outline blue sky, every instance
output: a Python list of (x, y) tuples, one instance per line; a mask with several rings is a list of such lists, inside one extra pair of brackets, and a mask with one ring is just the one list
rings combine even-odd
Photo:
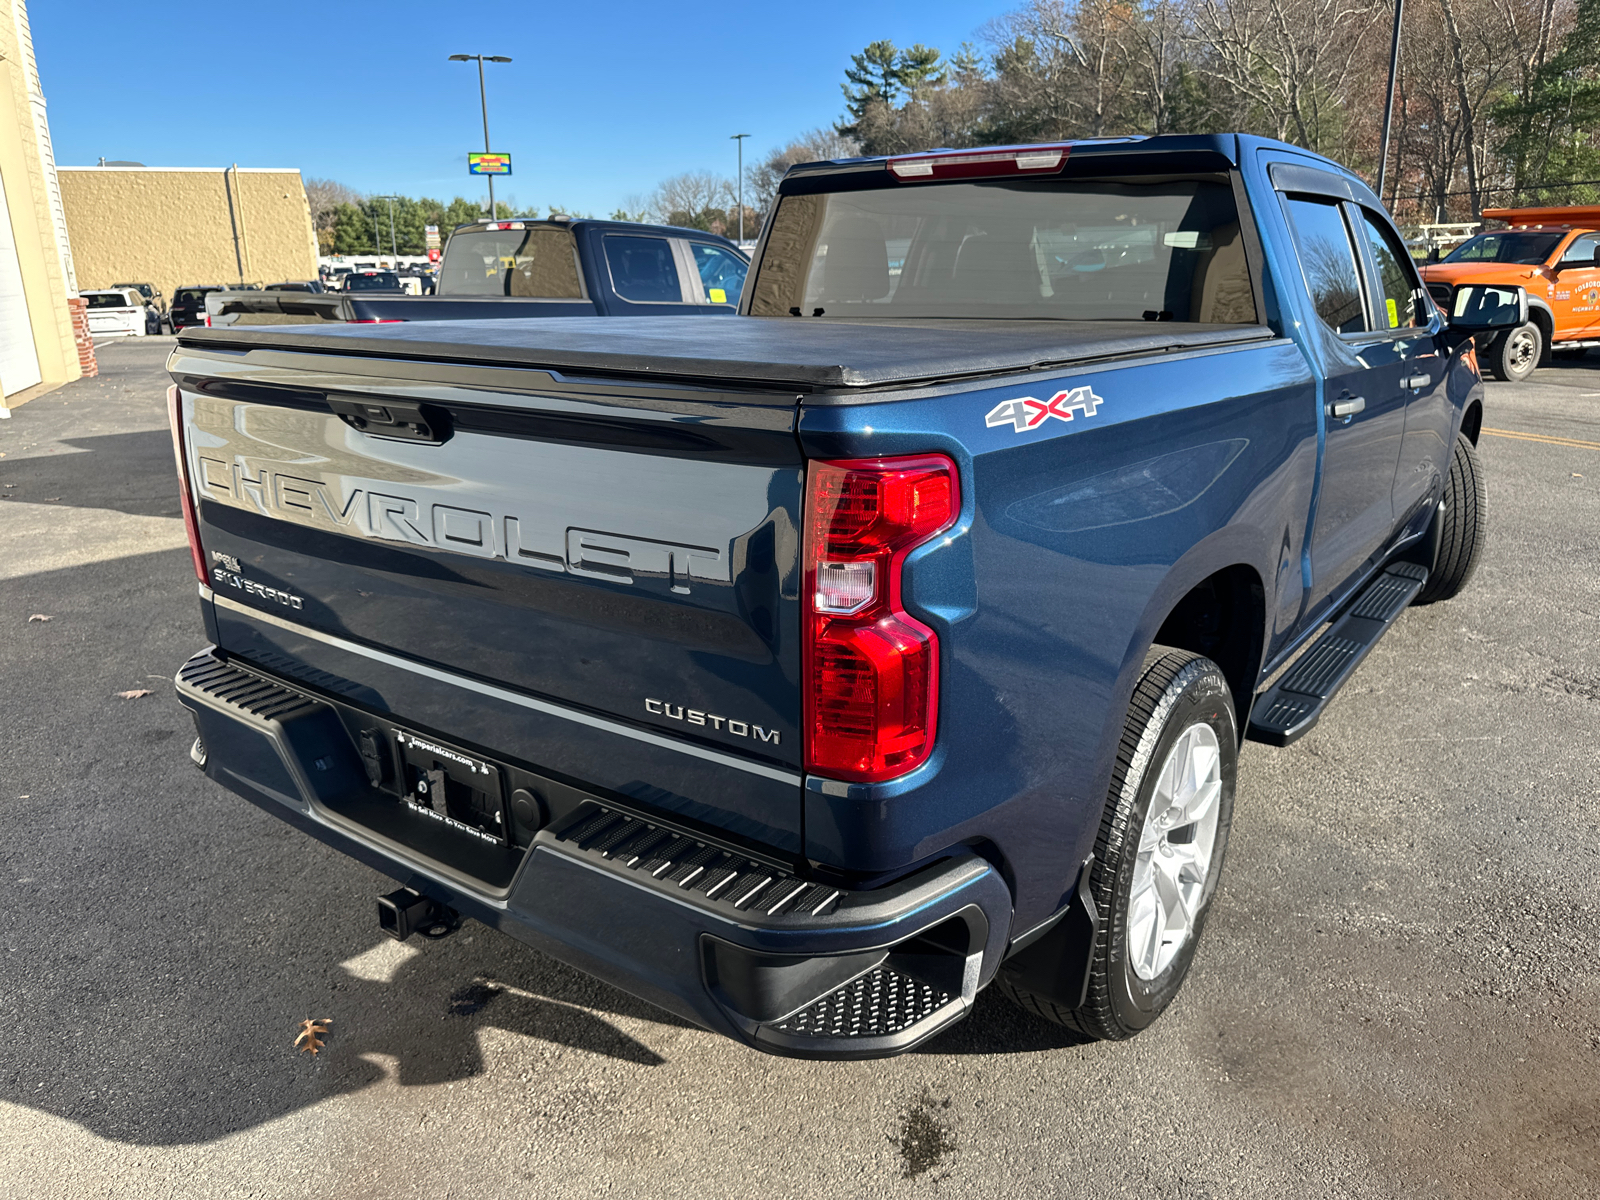
[(449, 53), (509, 54), (513, 64), (487, 64), (492, 148), (513, 154), (516, 175), (497, 184), (498, 198), (607, 215), (630, 195), (646, 195), (662, 178), (690, 169), (736, 173), (732, 133), (747, 132), (746, 161), (842, 114), (840, 83), (850, 55), (877, 38), (932, 44), (949, 53), (1014, 2), (811, 0), (797, 4), (717, 4), (694, 18), (695, 7), (644, 3), (462, 4), (329, 0), (163, 5), (33, 0), (30, 16), (57, 158), (64, 165), (94, 164), (101, 156), (163, 166), (292, 167), (366, 191), (435, 196), (482, 195), (481, 181), (467, 177), (465, 153), (482, 147), (476, 65), (446, 62)]

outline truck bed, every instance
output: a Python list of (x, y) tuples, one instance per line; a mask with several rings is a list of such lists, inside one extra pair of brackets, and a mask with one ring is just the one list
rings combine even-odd
[(199, 347), (297, 349), (379, 357), (709, 380), (725, 383), (810, 390), (906, 385), (1265, 340), (1274, 336), (1266, 326), (1212, 325), (1190, 323), (933, 320), (844, 321), (745, 317), (708, 323), (672, 317), (562, 317), (534, 321), (476, 320), (319, 328), (237, 328), (184, 330), (181, 341)]

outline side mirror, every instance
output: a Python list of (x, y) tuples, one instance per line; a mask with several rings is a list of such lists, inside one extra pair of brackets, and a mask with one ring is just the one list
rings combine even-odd
[(1440, 247), (1434, 245), (1428, 252), (1426, 261), (1431, 264), (1439, 262), (1442, 256)]

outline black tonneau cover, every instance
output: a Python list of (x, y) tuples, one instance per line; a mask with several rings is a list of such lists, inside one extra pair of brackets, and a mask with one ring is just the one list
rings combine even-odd
[(322, 351), (340, 354), (699, 379), (806, 390), (904, 385), (1139, 354), (1153, 354), (1272, 338), (1267, 326), (1180, 323), (977, 320), (858, 321), (788, 318), (670, 316), (666, 317), (592, 317), (418, 322), (340, 327), (184, 329), (179, 342), (199, 348), (266, 348)]

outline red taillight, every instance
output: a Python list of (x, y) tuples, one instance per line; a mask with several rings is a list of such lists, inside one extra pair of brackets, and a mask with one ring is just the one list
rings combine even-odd
[(952, 526), (959, 508), (956, 467), (945, 455), (811, 463), (808, 474), (805, 540), (806, 763), (808, 771), (850, 781), (876, 782), (904, 774), (927, 760), (936, 735), (939, 642), (934, 632), (901, 608), (901, 573), (906, 554)]
[(205, 328), (212, 328), (212, 318), (208, 310), (203, 317)]
[(937, 152), (898, 156), (889, 159), (888, 168), (897, 181), (912, 182), (938, 179), (1040, 175), (1059, 171), (1069, 155), (1070, 143), (1019, 146), (967, 152)]
[(180, 487), (182, 512), (194, 569), (200, 584), (210, 587), (210, 583), (199, 534), (197, 517), (190, 480), (184, 432), (181, 391), (177, 385), (172, 385), (167, 390), (168, 410)]

